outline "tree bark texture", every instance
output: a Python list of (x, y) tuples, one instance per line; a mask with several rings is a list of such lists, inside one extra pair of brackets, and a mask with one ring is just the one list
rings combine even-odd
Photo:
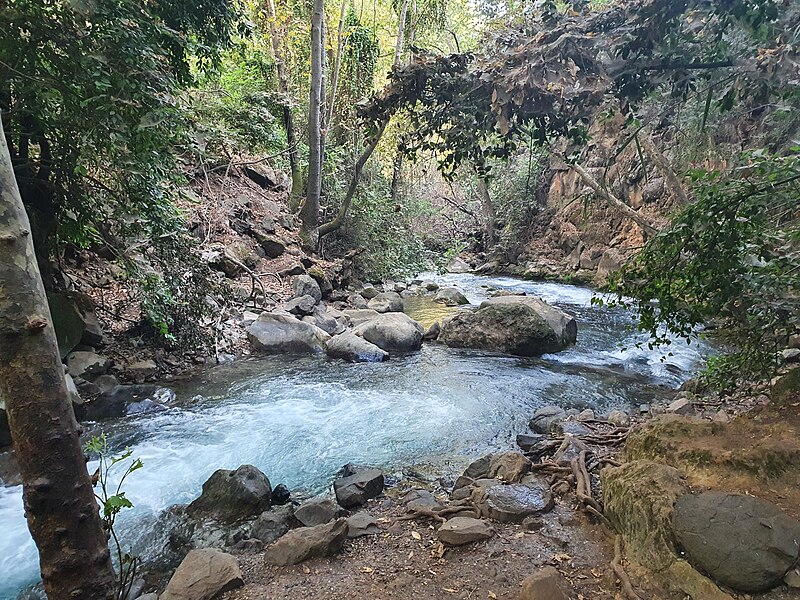
[(12, 437), (22, 476), (25, 512), (29, 528), (39, 552), (41, 574), (49, 600), (105, 600), (113, 597), (115, 584), (106, 535), (102, 528), (97, 505), (79, 439), (78, 428), (68, 396), (54, 329), (33, 247), (30, 224), (19, 193), (5, 137), (0, 126), (0, 394), (4, 398)]
[(309, 103), (309, 157), (307, 190), (306, 199), (300, 211), (303, 242), (308, 248), (316, 248), (319, 236), (318, 232), (321, 188), (321, 105), (323, 58), (323, 52), (322, 41), (324, 21), (324, 0), (314, 0), (311, 34), (311, 81)]
[(608, 206), (627, 217), (639, 225), (648, 236), (654, 236), (657, 232), (657, 228), (643, 217), (635, 210), (617, 198), (606, 189), (603, 188), (583, 167), (576, 163), (570, 165), (584, 182), (601, 198), (605, 201)]
[(495, 245), (497, 240), (496, 227), (496, 211), (489, 192), (488, 187), (484, 179), (478, 174), (477, 184), (481, 200), (481, 210), (483, 218), (485, 230), (485, 246), (487, 250), (491, 248)]
[(288, 155), (289, 159), (292, 182), (292, 190), (289, 201), (291, 210), (296, 210), (299, 205), (299, 199), (302, 194), (302, 174), (300, 168), (292, 111), (289, 101), (288, 80), (286, 72), (282, 48), (283, 36), (279, 34), (277, 23), (277, 15), (274, 0), (267, 0), (267, 6), (269, 13), (269, 22), (278, 79), (279, 92), (285, 97), (282, 113), (289, 151)]

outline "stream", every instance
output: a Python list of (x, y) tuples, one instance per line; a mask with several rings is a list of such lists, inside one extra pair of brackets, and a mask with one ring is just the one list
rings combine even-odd
[[(498, 449), (513, 449), (515, 434), (527, 431), (527, 421), (537, 408), (547, 404), (580, 409), (589, 407), (602, 414), (616, 407), (636, 411), (640, 404), (661, 400), (688, 378), (710, 349), (705, 345), (676, 342), (667, 350), (647, 348), (647, 336), (635, 330), (631, 315), (623, 309), (592, 306), (592, 289), (562, 284), (531, 282), (505, 277), (482, 277), (466, 274), (431, 276), (441, 285), (457, 285), (474, 305), (490, 296), (490, 288), (524, 291), (574, 314), (578, 323), (578, 343), (562, 353), (531, 359), (474, 351), (454, 350), (427, 343), (420, 352), (375, 364), (349, 364), (320, 357), (264, 357), (216, 367), (175, 388), (179, 401), (168, 411), (102, 423), (113, 449), (129, 446), (145, 465), (126, 482), (126, 494), (135, 506), (120, 517), (121, 534), (139, 555), (152, 556), (163, 538), (153, 533), (160, 513), (172, 504), (191, 502), (213, 470), (251, 463), (266, 473), (274, 486), (279, 483), (308, 494), (326, 490), (339, 467), (348, 462), (375, 465), (391, 473), (449, 477), (476, 456)], [(38, 580), (37, 555), (23, 516), (21, 487), (0, 487), (0, 600), (14, 600), (21, 590)], [(453, 309), (414, 300), (407, 303), (407, 312), (426, 324)]]

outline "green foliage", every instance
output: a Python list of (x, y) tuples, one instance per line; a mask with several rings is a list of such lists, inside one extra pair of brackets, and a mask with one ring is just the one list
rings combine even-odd
[[(140, 458), (132, 458), (133, 452), (128, 447), (120, 454), (115, 455), (110, 451), (106, 435), (103, 433), (91, 438), (86, 444), (84, 449), (88, 456), (96, 459), (100, 462), (92, 478), (93, 485), (98, 491), (94, 494), (101, 507), (103, 528), (114, 542), (119, 570), (116, 597), (121, 600), (127, 597), (133, 584), (140, 559), (124, 551), (114, 528), (117, 516), (125, 509), (134, 507), (122, 489), (126, 478), (144, 466)], [(110, 480), (111, 472), (122, 470), (116, 485)]]
[(213, 63), (217, 48), (226, 42), (233, 21), (229, 0), (186, 0), (144, 4), (130, 0), (98, 0), (91, 2), (10, 0), (0, 12), (0, 101), (22, 197), (31, 216), (38, 253), (44, 253), (54, 231), (62, 242), (86, 243), (95, 239), (102, 223), (123, 221), (130, 215), (152, 215), (169, 201), (168, 187), (177, 171), (172, 150), (180, 141), (186, 125), (175, 97), (181, 86), (191, 83), (190, 60), (202, 68)]
[(611, 284), (620, 304), (628, 304), (632, 298), (639, 317), (640, 328), (650, 333), (655, 343), (669, 343), (668, 333), (691, 339), (697, 328), (710, 320), (721, 320), (725, 337), (736, 346), (731, 356), (712, 362), (709, 376), (718, 384), (755, 374), (764, 375), (775, 367), (778, 342), (782, 335), (800, 329), (800, 229), (798, 225), (800, 202), (800, 148), (793, 148), (790, 155), (774, 155), (764, 151), (745, 152), (737, 166), (724, 172), (696, 170), (691, 173), (694, 201), (675, 216), (669, 228), (650, 241), (638, 256), (621, 270)]

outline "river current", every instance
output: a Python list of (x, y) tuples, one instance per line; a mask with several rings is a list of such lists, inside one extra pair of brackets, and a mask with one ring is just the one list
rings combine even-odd
[[(593, 290), (584, 287), (461, 274), (433, 277), (440, 284), (460, 287), (472, 304), (479, 304), (495, 289), (525, 291), (575, 315), (578, 323), (577, 346), (560, 353), (533, 359), (425, 345), (420, 352), (378, 364), (349, 364), (320, 357), (265, 357), (217, 367), (176, 388), (179, 402), (168, 411), (102, 423), (113, 449), (131, 448), (145, 465), (125, 482), (126, 495), (136, 506), (119, 517), (123, 537), (139, 555), (153, 555), (162, 540), (151, 533), (160, 513), (172, 504), (191, 502), (213, 470), (251, 463), (266, 473), (273, 484), (282, 483), (305, 494), (326, 490), (337, 470), (347, 461), (378, 466), (390, 473), (451, 475), (472, 459), (491, 450), (513, 448), (516, 434), (525, 432), (532, 412), (548, 403), (570, 408), (592, 408), (601, 414), (617, 407), (632, 411), (663, 398), (688, 378), (709, 351), (705, 344), (675, 342), (667, 350), (647, 348), (647, 336), (637, 331), (628, 311), (591, 305)], [(0, 487), (0, 600), (14, 600), (22, 589), (38, 581), (37, 553), (24, 521), (21, 486)], [(419, 320), (431, 317), (419, 306)]]

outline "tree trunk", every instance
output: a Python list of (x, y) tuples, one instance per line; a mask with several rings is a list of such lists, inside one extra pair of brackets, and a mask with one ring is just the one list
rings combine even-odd
[(646, 132), (642, 132), (643, 134), (639, 139), (644, 151), (648, 154), (658, 170), (665, 179), (667, 189), (671, 192), (682, 206), (689, 204), (689, 198), (684, 188), (683, 184), (670, 165), (666, 157), (659, 151), (650, 135)]
[(388, 124), (388, 120), (382, 123), (373, 140), (364, 150), (356, 163), (352, 177), (345, 197), (335, 218), (319, 227), (319, 236), (322, 237), (339, 229), (343, 224), (357, 188), (363, 168), (377, 146)]
[(104, 600), (113, 598), (115, 585), (106, 535), (102, 528), (97, 505), (79, 439), (78, 428), (69, 399), (52, 321), (32, 244), (30, 224), (19, 193), (5, 137), (0, 126), (0, 300), (0, 394), (4, 398), (12, 437), (23, 480), (24, 504), (28, 525), (39, 552), (41, 574), (48, 600)]
[(340, 14), (337, 37), (337, 48), (333, 71), (330, 84), (331, 94), (328, 109), (328, 116), (326, 120), (328, 128), (332, 127), (334, 114), (334, 110), (340, 74), (344, 41), (344, 30), (346, 15), (346, 11), (350, 0), (342, 0)]
[(488, 187), (484, 179), (478, 174), (477, 184), (481, 200), (481, 207), (485, 230), (485, 246), (488, 251), (492, 247), (497, 243), (496, 224), (496, 211), (489, 192)]
[(392, 201), (395, 202), (399, 195), (400, 186), (402, 174), (403, 155), (401, 150), (397, 147), (393, 163), (392, 176), (390, 192)]
[(627, 217), (639, 225), (643, 230), (647, 236), (654, 236), (657, 232), (657, 228), (629, 206), (617, 198), (606, 189), (605, 189), (582, 167), (579, 164), (575, 163), (570, 165), (586, 184), (599, 196), (605, 201), (608, 206)]
[(293, 119), (292, 110), (288, 100), (288, 83), (282, 49), (283, 36), (278, 34), (277, 17), (274, 0), (267, 0), (267, 6), (269, 13), (269, 25), (278, 78), (279, 91), (285, 98), (282, 112), (289, 150), (288, 154), (292, 181), (292, 190), (289, 201), (292, 211), (297, 210), (302, 192), (302, 175), (299, 163), (299, 157)]
[(399, 17), (398, 33), (397, 37), (393, 64), (396, 66), (400, 63), (400, 60), (404, 43), (405, 30), (406, 26), (406, 19), (408, 10), (409, 0), (404, 0)]
[(322, 35), (322, 29), (324, 25), (324, 0), (314, 0), (311, 33), (311, 81), (309, 103), (309, 154), (308, 177), (306, 199), (300, 211), (300, 216), (302, 225), (301, 234), (304, 245), (309, 248), (317, 248), (318, 236), (321, 184), (321, 101), (323, 58)]

